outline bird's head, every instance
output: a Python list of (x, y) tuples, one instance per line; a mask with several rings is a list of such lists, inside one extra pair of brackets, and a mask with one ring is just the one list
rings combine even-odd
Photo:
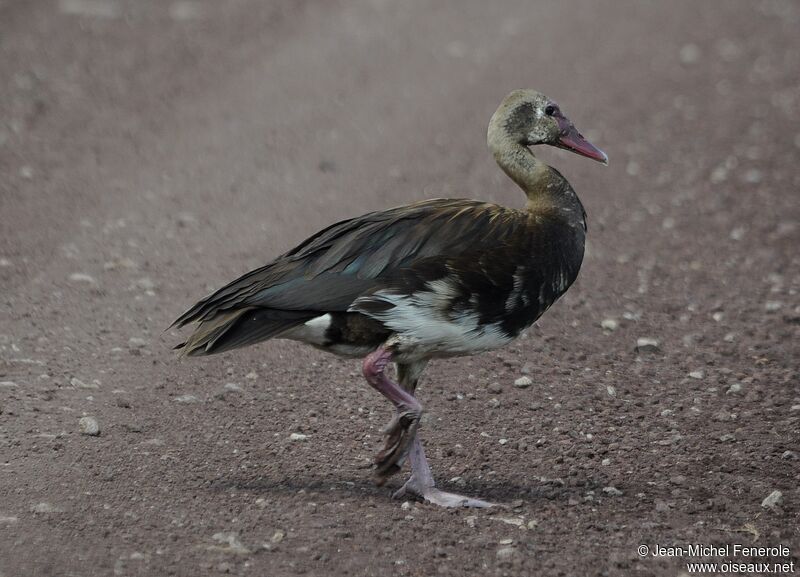
[(524, 146), (546, 144), (574, 152), (605, 164), (609, 163), (606, 154), (585, 139), (572, 123), (561, 111), (556, 103), (539, 92), (529, 89), (520, 89), (512, 92), (505, 98), (491, 119), (488, 134), (489, 145), (494, 148), (501, 142), (510, 140)]

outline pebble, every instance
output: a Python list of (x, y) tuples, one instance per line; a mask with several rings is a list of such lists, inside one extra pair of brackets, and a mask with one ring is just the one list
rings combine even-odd
[(613, 486), (606, 486), (601, 490), (605, 493), (611, 496), (619, 496), (623, 495), (623, 492)]
[(116, 2), (93, 0), (60, 0), (58, 4), (60, 11), (65, 14), (111, 19), (119, 17), (122, 13), (121, 6)]
[(704, 371), (700, 370), (697, 370), (689, 372), (688, 376), (693, 379), (703, 379), (705, 375)]
[(761, 506), (763, 508), (772, 510), (774, 512), (779, 512), (779, 508), (783, 503), (783, 496), (782, 492), (778, 490), (774, 490), (762, 501)]
[(31, 512), (39, 514), (63, 513), (64, 509), (58, 506), (45, 502), (41, 502), (36, 504), (31, 507)]
[(605, 458), (601, 461), (601, 465), (606, 466), (610, 465), (611, 461), (609, 458)]
[(81, 283), (93, 285), (96, 285), (97, 283), (96, 279), (90, 275), (83, 273), (74, 273), (68, 276), (68, 280), (75, 283)]
[(145, 347), (147, 343), (145, 339), (137, 337), (131, 337), (128, 341), (128, 347), (131, 349), (140, 349)]
[(739, 393), (742, 389), (742, 385), (739, 383), (734, 383), (727, 389), (726, 394), (734, 394)]
[(527, 388), (531, 386), (533, 382), (531, 378), (527, 376), (522, 376), (514, 381), (514, 386), (518, 388), (523, 389)]
[(74, 387), (81, 389), (99, 389), (99, 381), (95, 380), (91, 383), (86, 383), (75, 377), (70, 379), (70, 384)]
[(497, 559), (501, 561), (508, 561), (512, 559), (516, 554), (516, 550), (512, 547), (503, 547), (497, 550), (496, 555)]
[(10, 524), (18, 522), (18, 517), (14, 516), (10, 516), (0, 515), (0, 524)]
[(229, 382), (224, 385), (224, 389), (227, 391), (239, 392), (243, 391), (243, 390), (242, 386), (236, 383)]
[(792, 459), (796, 460), (797, 458), (798, 460), (798, 454), (793, 451), (789, 450), (782, 452), (781, 458), (785, 460)]
[(10, 381), (0, 381), (0, 388), (15, 388), (18, 386), (16, 382)]
[(411, 503), (408, 501), (406, 501), (402, 503), (401, 508), (403, 510), (410, 510), (412, 507)]
[(291, 441), (298, 441), (302, 442), (307, 440), (308, 436), (304, 434), (298, 433), (291, 433), (289, 437)]
[(285, 537), (285, 532), (282, 530), (277, 530), (273, 535), (270, 540), (273, 543), (279, 543), (283, 541)]
[(502, 387), (499, 382), (492, 382), (487, 386), (487, 390), (491, 393), (493, 394), (497, 394), (502, 393)]
[(222, 547), (216, 547), (217, 549), (234, 554), (248, 554), (251, 552), (241, 541), (236, 533), (230, 532), (221, 532), (213, 534), (212, 539), (222, 544)]
[(181, 395), (175, 398), (174, 401), (180, 403), (186, 404), (197, 403), (199, 402), (199, 398), (194, 395), (188, 394), (184, 394), (186, 395)]
[(86, 416), (79, 419), (79, 427), (80, 433), (85, 435), (92, 436), (99, 436), (101, 431), (100, 426), (98, 422), (95, 418), (90, 416)]
[(156, 288), (156, 284), (153, 280), (148, 277), (144, 277), (139, 279), (135, 282), (135, 286), (141, 290), (150, 291), (154, 290)]
[(702, 53), (700, 48), (694, 44), (690, 43), (681, 47), (679, 54), (680, 59), (682, 63), (687, 64), (693, 64), (697, 62), (700, 58)]
[(471, 528), (475, 528), (476, 527), (477, 517), (475, 516), (467, 516), (465, 519), (466, 524)]
[[(169, 10), (170, 17), (174, 20), (179, 21), (184, 21), (196, 19), (202, 16), (202, 10), (198, 2), (184, 0), (180, 0), (171, 4)], [(178, 215), (178, 223), (182, 225), (181, 218), (191, 217), (194, 222), (195, 218), (191, 215), (185, 213)]]
[(607, 394), (612, 397), (615, 397), (617, 393), (616, 394), (616, 389), (615, 387), (611, 385), (607, 385), (606, 390)]
[(600, 325), (603, 330), (611, 332), (615, 331), (620, 326), (617, 320), (613, 318), (606, 318), (601, 321)]
[(508, 439), (504, 438), (502, 438), (498, 440), (498, 443), (501, 445), (505, 445), (509, 442)]
[(653, 353), (660, 352), (660, 345), (659, 341), (653, 338), (647, 337), (641, 337), (637, 339), (635, 351), (638, 353)]

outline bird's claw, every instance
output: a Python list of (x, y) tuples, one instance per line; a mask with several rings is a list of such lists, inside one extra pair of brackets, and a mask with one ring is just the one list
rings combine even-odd
[(398, 490), (392, 496), (393, 499), (399, 499), (408, 496), (418, 497), (428, 502), (444, 507), (452, 508), (456, 507), (477, 508), (486, 508), (495, 506), (495, 504), (490, 502), (440, 490), (433, 485), (425, 485), (417, 481), (416, 476), (412, 474), (412, 477)]

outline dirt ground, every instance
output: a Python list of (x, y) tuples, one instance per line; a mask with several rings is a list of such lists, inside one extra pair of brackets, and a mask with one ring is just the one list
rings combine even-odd
[[(639, 557), (638, 546), (706, 544), (788, 547), (790, 553), (767, 561), (800, 564), (800, 389), (798, 385), (800, 188), (800, 4), (789, 0), (556, 2), (260, 0), (0, 0), (0, 576), (179, 575), (687, 575), (686, 557)], [(441, 486), (508, 505), (501, 510), (450, 510), (390, 500), (393, 487), (374, 487), (369, 466), (391, 407), (361, 380), (358, 364), (281, 340), (204, 360), (178, 361), (170, 349), (181, 336), (163, 329), (192, 302), (335, 220), (424, 198), (473, 197), (519, 206), (524, 198), (494, 164), (485, 147), (485, 125), (501, 97), (515, 87), (535, 87), (556, 100), (582, 131), (611, 157), (609, 168), (553, 149), (540, 153), (570, 179), (588, 210), (590, 247), (577, 285), (521, 339), (501, 352), (432, 364), (419, 390), (428, 414), (421, 431)], [(100, 435), (82, 434), (80, 418), (95, 418)], [(656, 339), (655, 350), (635, 350), (641, 338)], [(776, 505), (761, 504), (774, 490), (783, 493)], [(527, 389), (513, 385), (523, 375), (533, 380)]]

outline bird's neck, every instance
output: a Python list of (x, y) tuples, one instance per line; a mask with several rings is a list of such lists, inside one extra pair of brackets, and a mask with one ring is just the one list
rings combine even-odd
[(498, 165), (527, 195), (527, 210), (532, 211), (562, 209), (582, 215), (583, 209), (577, 196), (561, 174), (537, 158), (528, 148), (505, 135), (499, 136), (490, 130), (488, 144)]

